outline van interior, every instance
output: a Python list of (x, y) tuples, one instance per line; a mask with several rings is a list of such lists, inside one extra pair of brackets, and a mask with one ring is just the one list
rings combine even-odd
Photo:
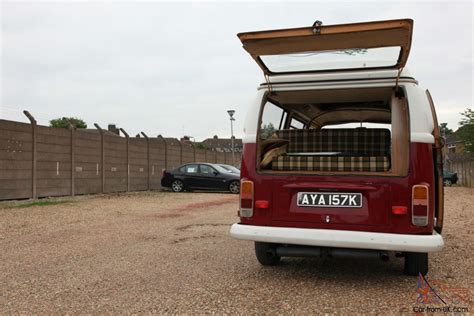
[(284, 91), (275, 91), (267, 92), (260, 113), (257, 154), (258, 159), (257, 168), (259, 172), (269, 173), (336, 174), (366, 174), (392, 176), (403, 176), (408, 174), (409, 136), (409, 119), (406, 99), (401, 88), (395, 93), (393, 86), (372, 88)]

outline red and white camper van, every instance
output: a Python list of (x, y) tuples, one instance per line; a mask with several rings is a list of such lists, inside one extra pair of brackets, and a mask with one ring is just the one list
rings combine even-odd
[(264, 265), (274, 265), (284, 256), (316, 256), (373, 255), (388, 260), (390, 251), (405, 258), (405, 273), (411, 275), (426, 274), (428, 270), (428, 253), (442, 250), (444, 243), (441, 234), (443, 223), (443, 191), (441, 143), (433, 101), (428, 91), (421, 88), (415, 78), (404, 68), (410, 51), (413, 23), (410, 19), (325, 26), (319, 20), (311, 27), (242, 33), (238, 34), (244, 48), (263, 70), (266, 82), (259, 86), (255, 101), (251, 105), (245, 122), (243, 158), (241, 167), (240, 222), (233, 225), (230, 232), (234, 238), (254, 241), (257, 260)]

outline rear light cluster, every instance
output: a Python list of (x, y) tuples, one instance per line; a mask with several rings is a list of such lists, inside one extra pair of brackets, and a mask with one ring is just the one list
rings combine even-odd
[(429, 197), (429, 191), (427, 185), (414, 185), (412, 189), (412, 221), (413, 225), (418, 226), (427, 226), (428, 224)]
[(240, 192), (240, 216), (243, 217), (252, 217), (253, 215), (254, 193), (254, 185), (253, 181), (241, 179)]

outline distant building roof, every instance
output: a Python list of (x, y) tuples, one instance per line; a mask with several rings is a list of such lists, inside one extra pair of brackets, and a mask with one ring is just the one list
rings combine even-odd
[[(232, 150), (232, 139), (230, 138), (219, 138), (216, 136), (212, 137), (214, 138), (209, 138), (204, 140), (203, 142), (208, 148), (221, 152), (231, 152)], [(243, 142), (242, 144), (242, 139), (238, 139), (234, 137), (234, 151), (237, 152), (242, 152)]]

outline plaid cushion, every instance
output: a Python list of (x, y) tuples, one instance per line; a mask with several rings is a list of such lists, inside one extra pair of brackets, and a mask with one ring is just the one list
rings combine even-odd
[(289, 140), (288, 153), (311, 152), (333, 152), (350, 153), (356, 156), (390, 156), (390, 131), (387, 129), (377, 129), (357, 128), (355, 129), (323, 129), (319, 130), (309, 129), (297, 130), (299, 129), (287, 130), (281, 130), (275, 132), (278, 138)]
[(388, 157), (384, 156), (279, 156), (273, 158), (272, 165), (272, 170), (293, 171), (353, 171), (376, 172), (382, 172), (390, 170), (390, 162)]

